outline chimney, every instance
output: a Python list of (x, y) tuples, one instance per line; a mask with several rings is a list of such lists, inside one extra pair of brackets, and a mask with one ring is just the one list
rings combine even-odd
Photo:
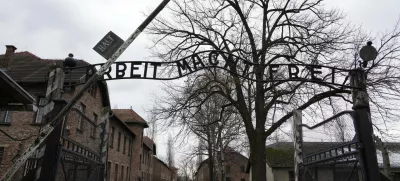
[(9, 68), (10, 64), (11, 66), (12, 61), (15, 51), (17, 48), (15, 46), (11, 45), (6, 45), (6, 51), (4, 57), (4, 59), (2, 60), (0, 60), (1, 64), (0, 65), (2, 68)]

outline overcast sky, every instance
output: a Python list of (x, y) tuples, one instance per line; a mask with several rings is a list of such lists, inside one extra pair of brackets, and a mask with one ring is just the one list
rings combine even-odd
[[(102, 57), (92, 50), (93, 46), (110, 30), (123, 39), (127, 38), (145, 18), (143, 13), (152, 11), (161, 0), (61, 0), (16, 0), (1, 2), (0, 21), (0, 51), (5, 52), (5, 45), (13, 45), (17, 47), (17, 51), (28, 51), (42, 58), (49, 58), (64, 59), (69, 53), (73, 53), (76, 58), (83, 59), (90, 63), (100, 63), (105, 61)], [(327, 6), (340, 8), (355, 25), (362, 25), (365, 30), (375, 32), (390, 30), (399, 18), (400, 12), (400, 0), (326, 0)], [(118, 105), (118, 108), (132, 108), (146, 119), (147, 115), (143, 108), (152, 107), (152, 94), (160, 94), (160, 87), (161, 83), (153, 80), (115, 80), (108, 83), (111, 100), (111, 105)], [(143, 60), (150, 55), (147, 48), (150, 44), (148, 37), (142, 33), (118, 60), (123, 61)], [(159, 155), (165, 155), (166, 141), (158, 137), (157, 143)]]

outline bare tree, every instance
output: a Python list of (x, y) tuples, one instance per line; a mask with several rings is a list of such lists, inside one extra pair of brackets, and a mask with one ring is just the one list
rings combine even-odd
[(146, 129), (146, 135), (155, 142), (156, 140), (157, 130), (157, 126), (156, 121), (157, 123), (157, 118), (156, 113), (150, 111), (149, 114), (150, 115), (148, 119), (149, 123), (149, 127), (150, 128)]
[[(200, 102), (204, 100), (203, 106), (198, 109), (193, 109), (189, 107), (183, 108), (174, 117), (174, 123), (180, 125), (193, 134), (199, 139), (199, 144), (197, 148), (193, 148), (187, 155), (197, 155), (199, 165), (202, 160), (202, 156), (204, 155), (208, 157), (207, 163), (208, 165), (210, 178), (216, 178), (222, 170), (221, 157), (218, 156), (225, 147), (232, 146), (241, 145), (241, 141), (244, 131), (242, 122), (232, 106), (222, 97), (217, 95), (214, 95), (207, 99), (199, 97), (191, 99)], [(184, 104), (183, 100), (186, 100), (185, 95), (191, 95), (193, 90), (197, 89), (189, 86), (183, 86), (180, 90), (175, 86), (170, 86), (165, 88), (170, 92), (172, 88), (174, 93), (164, 99), (158, 100), (165, 104), (175, 105), (178, 104)], [(158, 107), (157, 111), (159, 115), (168, 115), (177, 113), (175, 107)], [(198, 86), (202, 82), (206, 83), (208, 81), (202, 81), (200, 77)], [(211, 71), (208, 75), (212, 75)]]
[[(189, 76), (185, 85), (185, 95), (168, 92), (171, 98), (180, 101), (160, 103), (163, 107), (170, 110), (163, 118), (178, 122), (189, 117), (182, 117), (182, 113), (189, 109), (193, 112), (203, 109), (207, 100), (214, 95), (222, 96), (235, 109), (244, 125), (249, 141), (253, 180), (266, 181), (266, 139), (286, 122), (292, 115), (295, 109), (303, 110), (306, 118), (315, 121), (319, 118), (334, 112), (328, 99), (343, 105), (351, 103), (350, 90), (335, 86), (329, 86), (321, 82), (317, 84), (301, 81), (276, 81), (265, 83), (265, 76), (274, 72), (274, 77), (278, 78), (284, 75), (285, 70), (279, 69), (273, 72), (265, 68), (270, 65), (276, 63), (327, 65), (347, 69), (354, 67), (359, 59), (357, 53), (360, 47), (365, 41), (364, 36), (359, 36), (360, 32), (344, 21), (344, 16), (337, 10), (330, 10), (322, 6), (322, 0), (267, 0), (263, 1), (247, 0), (242, 1), (234, 0), (176, 0), (170, 8), (171, 18), (158, 18), (149, 30), (149, 34), (153, 35), (158, 57), (165, 61), (174, 61), (203, 51), (212, 50), (223, 52), (217, 59), (225, 62), (229, 73), (202, 74), (194, 73)], [(377, 48), (380, 56), (368, 67), (368, 85), (372, 104), (373, 117), (379, 116), (380, 120), (386, 121), (393, 120), (398, 117), (397, 107), (386, 104), (397, 102), (400, 94), (399, 89), (398, 63), (393, 60), (398, 60), (400, 47), (397, 43), (399, 32), (396, 26), (396, 30), (381, 38)], [(333, 73), (320, 78), (324, 80), (332, 79)], [(251, 66), (249, 71), (247, 64), (242, 62), (249, 62), (258, 66)], [(304, 74), (310, 76), (310, 70), (305, 69)], [(343, 73), (339, 73), (339, 78), (347, 77)], [(237, 61), (234, 57), (240, 57), (241, 61)], [(205, 83), (199, 84), (199, 78)], [(180, 91), (177, 86), (175, 90)], [(164, 73), (174, 73), (170, 71)]]
[(177, 180), (184, 181), (190, 181), (195, 180), (194, 177), (195, 174), (197, 170), (197, 166), (196, 161), (192, 158), (194, 157), (189, 157), (184, 159), (183, 159), (180, 165), (179, 174), (179, 178), (181, 178)]

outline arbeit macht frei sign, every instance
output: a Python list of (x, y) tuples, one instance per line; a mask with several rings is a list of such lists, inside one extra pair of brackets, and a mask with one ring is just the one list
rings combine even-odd
[[(289, 81), (299, 81), (314, 82), (345, 87), (349, 87), (348, 77), (351, 70), (340, 68), (311, 64), (296, 64), (286, 63), (263, 65), (257, 64), (253, 64), (248, 61), (226, 53), (217, 51), (204, 51), (192, 55), (172, 62), (133, 61), (115, 62), (103, 76), (103, 80), (126, 79), (146, 79), (167, 80), (171, 80), (180, 78), (203, 69), (212, 68), (223, 69), (231, 73), (239, 76), (245, 79), (266, 82)], [(76, 69), (85, 69), (86, 75), (86, 80), (99, 68), (100, 68), (102, 64), (92, 64), (94, 65), (70, 68), (73, 72)], [(262, 80), (255, 80), (254, 77), (256, 66), (261, 67), (264, 73)], [(230, 66), (236, 66), (236, 72), (231, 72)], [(226, 59), (231, 61), (223, 61)]]

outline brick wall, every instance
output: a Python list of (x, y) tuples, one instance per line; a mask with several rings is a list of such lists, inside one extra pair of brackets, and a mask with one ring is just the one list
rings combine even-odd
[(141, 177), (142, 172), (141, 171), (142, 149), (143, 151), (143, 133), (144, 127), (140, 125), (130, 124), (128, 125), (131, 130), (136, 136), (136, 137), (133, 144), (133, 151), (132, 149), (133, 154), (132, 169), (132, 173), (131, 180), (133, 181), (137, 181), (138, 178)]
[[(67, 116), (67, 128), (64, 136), (68, 137), (70, 139), (87, 147), (93, 151), (98, 154), (100, 153), (100, 138), (101, 128), (99, 125), (100, 121), (101, 112), (103, 108), (102, 101), (101, 92), (99, 88), (96, 88), (95, 94), (91, 94), (88, 92), (85, 93), (80, 100), (76, 103)], [(73, 97), (75, 93), (79, 91), (83, 86), (77, 86), (74, 92), (70, 92), (62, 94), (62, 98), (69, 100)], [(85, 108), (84, 113), (90, 120), (85, 119), (78, 113), (78, 109), (82, 104)], [(91, 136), (91, 129), (94, 129), (95, 134)], [(81, 122), (81, 128), (77, 125)]]
[(153, 174), (154, 172), (152, 181), (171, 181), (172, 179), (173, 174), (173, 170), (170, 169), (165, 163), (158, 159), (159, 158), (154, 157), (153, 161), (154, 163), (153, 172)]
[[(131, 131), (122, 125), (119, 121), (112, 117), (110, 120), (109, 144), (108, 153), (108, 165), (110, 166), (108, 169), (109, 177), (108, 175), (110, 181), (116, 181), (116, 176), (119, 181), (133, 180), (128, 178), (132, 178), (132, 172), (131, 165), (133, 157), (132, 150), (133, 146), (134, 136)], [(111, 138), (112, 134), (111, 130), (114, 130), (114, 136), (115, 137)], [(120, 142), (120, 147), (118, 150), (118, 142)], [(116, 168), (118, 165), (118, 173), (116, 173)], [(112, 146), (111, 143), (112, 138), (114, 140)], [(124, 149), (124, 141), (125, 143), (125, 152)], [(118, 141), (119, 137), (121, 139)]]
[[(0, 124), (0, 129), (4, 131), (12, 136), (16, 138), (26, 138), (32, 136), (31, 138), (23, 141), (15, 141), (5, 136), (4, 134), (0, 133), (0, 146), (4, 149), (3, 155), (0, 162), (0, 177), (2, 177), (10, 166), (13, 164), (12, 160), (22, 153), (25, 149), (31, 145), (36, 138), (37, 133), (38, 134), (40, 127), (38, 124), (34, 124), (35, 117), (35, 113), (31, 111), (14, 111), (8, 113), (11, 114), (12, 119), (10, 123), (6, 123)], [(28, 92), (35, 98), (40, 95), (44, 95), (42, 91), (45, 91), (45, 84), (29, 84), (24, 87), (27, 92)]]
[[(225, 169), (225, 177), (226, 179), (230, 179), (232, 181), (247, 181), (249, 180), (249, 176), (250, 175), (245, 172), (246, 166), (248, 162), (248, 159), (238, 153), (234, 152), (229, 152), (224, 154), (225, 163), (224, 161)], [(196, 175), (197, 181), (208, 181), (210, 180), (209, 176), (209, 172), (207, 160), (201, 164), (201, 166), (199, 169), (198, 173)], [(221, 178), (221, 175), (219, 175), (219, 178)]]
[[(100, 134), (101, 130), (99, 126), (100, 117), (103, 106), (102, 102), (100, 89), (97, 88), (95, 96), (91, 96), (87, 91), (77, 103), (86, 105), (86, 116), (93, 121), (95, 117), (93, 113), (97, 115), (97, 124), (91, 124), (86, 120), (83, 121), (83, 126), (80, 132), (77, 129), (77, 121), (80, 117), (75, 110), (71, 110), (67, 117), (67, 126), (69, 127), (66, 136), (74, 141), (83, 145), (97, 154), (100, 154)], [(41, 126), (40, 124), (35, 124), (36, 117), (36, 113), (31, 111), (15, 111), (11, 113), (12, 117), (11, 124), (0, 124), (0, 128), (11, 135), (18, 138), (26, 137), (32, 135), (37, 135)], [(36, 137), (34, 136), (32, 138), (25, 141), (14, 141), (10, 139), (2, 134), (0, 134), (0, 147), (4, 147), (4, 154), (1, 161), (0, 168), (0, 178), (12, 164), (12, 159), (16, 157), (18, 153), (21, 153), (32, 144)], [(46, 88), (46, 83), (38, 83), (34, 84), (30, 83), (31, 84), (22, 84), (20, 85), (36, 99), (40, 96), (45, 96)], [(80, 85), (74, 92), (66, 93), (62, 94), (62, 98), (68, 100), (72, 98), (73, 96), (81, 87)], [(94, 136), (90, 136), (90, 127), (96, 128)]]
[(142, 158), (141, 169), (143, 181), (152, 181), (153, 175), (153, 165), (154, 167), (153, 158), (153, 153), (148, 147), (144, 145), (143, 147)]

